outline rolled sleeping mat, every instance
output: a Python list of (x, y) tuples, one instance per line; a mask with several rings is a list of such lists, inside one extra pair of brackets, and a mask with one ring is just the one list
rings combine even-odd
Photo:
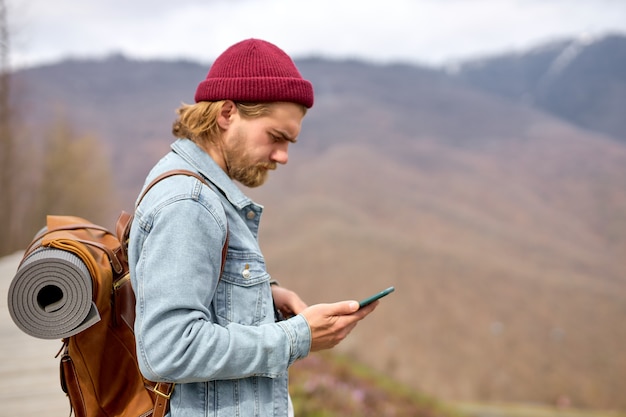
[(39, 248), (21, 262), (10, 285), (8, 293), (8, 307), (12, 319), (21, 330), (32, 336), (43, 339), (60, 339), (72, 336), (99, 322), (100, 316), (93, 299), (93, 285), (89, 270), (80, 257), (70, 252), (52, 248)]

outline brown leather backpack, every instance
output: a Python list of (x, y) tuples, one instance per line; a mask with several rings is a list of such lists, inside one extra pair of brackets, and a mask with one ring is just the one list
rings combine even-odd
[[(87, 267), (93, 284), (92, 297), (101, 319), (98, 322), (74, 335), (64, 338), (60, 363), (60, 374), (62, 390), (68, 395), (71, 407), (77, 417), (88, 417), (105, 416), (112, 417), (165, 416), (173, 387), (172, 383), (156, 383), (145, 379), (139, 371), (136, 354), (134, 333), (135, 307), (135, 296), (131, 287), (127, 256), (127, 246), (132, 216), (123, 211), (119, 216), (115, 234), (102, 227), (80, 218), (71, 216), (48, 216), (46, 228), (36, 236), (24, 255), (22, 262), (40, 248), (52, 248), (70, 252), (79, 257)], [(173, 175), (187, 175), (196, 177), (206, 184), (205, 179), (195, 172), (183, 170), (175, 170), (164, 173), (147, 186), (139, 200), (159, 181)], [(228, 242), (222, 250), (222, 270), (224, 265)]]

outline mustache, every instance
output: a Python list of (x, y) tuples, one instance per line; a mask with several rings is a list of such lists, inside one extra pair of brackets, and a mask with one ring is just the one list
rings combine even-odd
[(263, 163), (260, 163), (256, 166), (267, 170), (276, 170), (277, 167), (277, 163), (273, 162), (267, 162)]

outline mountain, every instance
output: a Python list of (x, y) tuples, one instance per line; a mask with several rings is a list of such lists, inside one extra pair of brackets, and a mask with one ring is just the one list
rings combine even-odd
[[(626, 143), (620, 140), (624, 131), (611, 134), (600, 128), (582, 127), (516, 96), (499, 93), (439, 69), (398, 64), (380, 65), (350, 60), (334, 61), (310, 58), (297, 62), (301, 71), (316, 87), (316, 103), (306, 116), (298, 143), (290, 148), (290, 163), (274, 172), (265, 187), (245, 191), (265, 207), (260, 237), (271, 275), (312, 303), (363, 298), (392, 284), (397, 288), (336, 350), (411, 386), (449, 401), (495, 401), (552, 403), (566, 397), (575, 407), (626, 408), (626, 366), (622, 349), (626, 342), (626, 263)], [(124, 207), (131, 207), (148, 169), (168, 148), (174, 110), (182, 102), (192, 102), (196, 84), (204, 77), (209, 66), (191, 62), (139, 61), (116, 56), (101, 60), (72, 60), (21, 71), (14, 76), (28, 128), (36, 130), (62, 111), (79, 130), (96, 133), (111, 154), (117, 185), (124, 195)], [(512, 63), (509, 71), (523, 71)]]
[(516, 54), (505, 54), (462, 63), (451, 70), (458, 78), (473, 86), (518, 102), (523, 102), (587, 129), (604, 133), (626, 142), (626, 118), (623, 113), (626, 106), (626, 35), (612, 35), (596, 39), (585, 36), (575, 39), (558, 41)]
[(55, 64), (32, 68), (17, 72), (13, 77), (17, 92), (16, 105), (29, 115), (24, 122), (35, 132), (60, 117), (66, 118), (78, 131), (96, 135), (103, 139), (105, 149), (110, 153), (116, 176), (117, 183), (122, 190), (124, 203), (132, 205), (133, 197), (141, 185), (148, 166), (168, 149), (171, 125), (175, 116), (174, 110), (183, 102), (192, 102), (197, 80), (206, 76), (207, 66), (184, 61), (169, 62), (163, 61), (151, 61), (147, 62), (130, 60), (120, 55), (114, 55), (102, 60), (68, 60)]

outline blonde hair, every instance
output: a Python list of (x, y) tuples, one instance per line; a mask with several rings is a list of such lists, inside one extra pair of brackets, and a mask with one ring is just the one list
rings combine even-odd
[[(172, 132), (176, 138), (188, 138), (197, 143), (208, 141), (213, 142), (219, 138), (221, 132), (217, 120), (226, 100), (212, 102), (208, 101), (203, 101), (190, 105), (184, 104), (176, 110), (179, 118), (173, 123)], [(272, 113), (272, 103), (235, 103), (238, 111), (243, 118), (253, 118), (266, 116)], [(301, 106), (305, 115), (307, 109), (305, 106)]]

